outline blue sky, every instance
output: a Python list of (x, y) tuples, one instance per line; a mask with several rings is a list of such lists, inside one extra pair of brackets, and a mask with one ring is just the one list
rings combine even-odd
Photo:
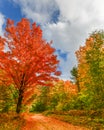
[(1, 0), (0, 5), (0, 11), (5, 17), (6, 18), (10, 18), (16, 21), (19, 21), (23, 16), (21, 13), (20, 6), (15, 4), (15, 5), (11, 2), (7, 0)]
[(3, 35), (4, 30), (3, 29), (7, 18), (13, 19), (16, 23), (17, 22), (21, 20), (21, 18), (25, 17), (29, 19), (33, 22), (35, 22), (40, 25), (43, 31), (43, 37), (48, 41), (54, 40), (53, 41), (53, 46), (56, 48), (57, 52), (58, 58), (60, 61), (60, 68), (62, 71), (61, 79), (70, 79), (70, 71), (77, 63), (75, 55), (75, 51), (82, 45), (84, 45), (85, 41), (88, 37), (90, 33), (96, 30), (104, 29), (104, 0), (84, 0), (86, 1), (80, 0), (0, 0), (0, 35)]

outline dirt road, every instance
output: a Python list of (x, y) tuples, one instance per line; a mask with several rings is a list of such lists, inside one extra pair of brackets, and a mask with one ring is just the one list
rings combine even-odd
[(24, 127), (23, 126), (22, 130), (88, 130), (88, 129), (77, 126), (74, 126), (72, 125), (58, 120), (50, 117), (46, 117), (40, 114), (36, 114), (31, 116), (26, 116), (25, 119), (26, 119), (26, 123)]

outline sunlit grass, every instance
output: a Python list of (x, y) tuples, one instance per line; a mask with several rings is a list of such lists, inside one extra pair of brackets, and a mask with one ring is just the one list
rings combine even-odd
[(103, 115), (104, 117), (103, 111), (100, 113), (96, 111), (91, 111), (74, 110), (70, 111), (65, 113), (66, 112), (51, 112), (53, 113), (49, 112), (46, 112), (45, 115), (47, 115), (62, 121), (69, 122), (67, 123), (71, 124), (84, 127), (88, 128), (90, 130), (98, 130), (96, 129), (100, 130), (104, 130), (104, 119)]
[(15, 113), (0, 113), (0, 130), (20, 130), (22, 125), (24, 124), (24, 119), (21, 117), (22, 116)]

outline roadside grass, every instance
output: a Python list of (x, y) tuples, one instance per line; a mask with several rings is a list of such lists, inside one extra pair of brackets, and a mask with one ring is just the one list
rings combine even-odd
[(0, 130), (20, 130), (21, 129), (21, 125), (22, 127), (24, 123), (24, 119), (21, 117), (22, 116), (15, 113), (0, 113)]
[(49, 111), (42, 113), (46, 115), (46, 116), (50, 116), (54, 118), (59, 120), (64, 121), (71, 124), (84, 127), (88, 128), (90, 130), (104, 130), (104, 112), (102, 111), (91, 111), (75, 110), (71, 110), (67, 112), (57, 112), (59, 111), (49, 112)]
[[(72, 124), (76, 126), (79, 126), (84, 127), (89, 129), (87, 130), (104, 130), (104, 111), (98, 110), (100, 111), (92, 111), (76, 110), (71, 110), (67, 112), (59, 111), (47, 111), (43, 112), (43, 115), (55, 118), (56, 119), (66, 122), (70, 124)], [(27, 118), (28, 118), (28, 115), (27, 113), (19, 114), (14, 113), (10, 112), (12, 113), (0, 113), (0, 130), (21, 130), (22, 127), (26, 125), (26, 123), (24, 117)], [(31, 115), (34, 113), (30, 113), (29, 115)]]

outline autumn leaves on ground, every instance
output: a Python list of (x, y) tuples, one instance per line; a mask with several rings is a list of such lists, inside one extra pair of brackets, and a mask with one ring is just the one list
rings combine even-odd
[[(33, 24), (27, 19), (23, 18), (23, 19), (15, 25), (13, 20), (8, 19), (6, 24), (4, 36), (0, 36), (0, 129), (3, 130), (52, 130), (69, 130), (104, 129), (104, 66), (104, 32), (100, 31), (92, 33), (86, 41), (85, 46), (81, 47), (75, 52), (77, 57), (78, 65), (74, 67), (71, 72), (72, 77), (70, 81), (65, 81), (60, 78), (61, 73), (59, 70), (59, 65), (60, 63), (57, 57), (55, 48), (53, 47), (52, 42), (48, 43), (43, 38), (42, 32), (41, 28), (34, 23)], [(37, 112), (42, 114), (34, 114)]]
[(25, 118), (27, 122), (26, 121), (26, 125), (21, 129), (26, 130), (87, 130), (87, 128), (75, 126), (71, 124), (63, 122), (64, 121), (60, 121), (54, 118), (50, 117), (46, 117), (40, 114), (36, 114), (34, 115), (30, 115), (32, 116), (28, 115), (25, 117)]

